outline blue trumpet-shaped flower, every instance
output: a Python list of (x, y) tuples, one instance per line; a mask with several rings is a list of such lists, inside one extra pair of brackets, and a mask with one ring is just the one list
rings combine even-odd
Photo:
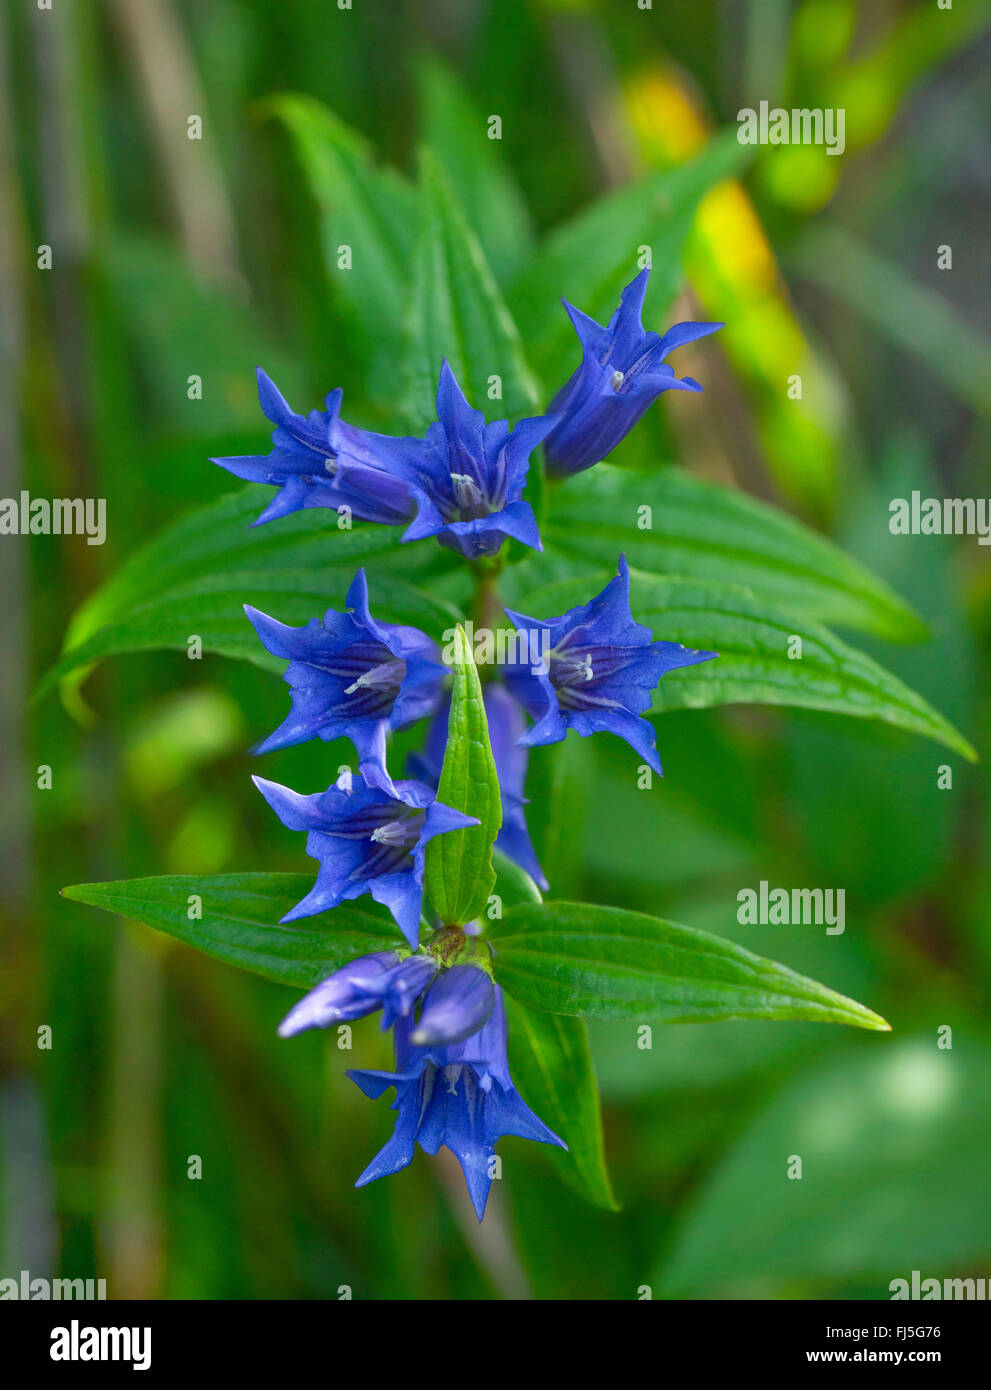
[[(532, 877), (543, 891), (549, 886), (537, 858), (528, 830), (524, 808), (528, 803), (524, 794), (529, 752), (519, 741), (526, 727), (526, 719), (521, 707), (502, 685), (488, 681), (482, 689), (491, 747), (501, 795), (502, 823), (495, 842), (497, 848)], [(409, 756), (407, 767), (412, 774), (436, 787), (440, 778), (447, 736), (450, 702), (449, 696), (432, 721), (423, 751)]]
[[(543, 440), (555, 422), (550, 416), (523, 419), (511, 432), (506, 421), (486, 423), (482, 412), (470, 408), (448, 363), (443, 362), (436, 402), (438, 418), (422, 439), (364, 434), (366, 449), (406, 483), (416, 504), (416, 516), (402, 538), (405, 542), (436, 535), (441, 543), (472, 559), (497, 552), (505, 538), (512, 537), (533, 548), (542, 548), (532, 507), (521, 498), (532, 450)], [(339, 476), (343, 486), (351, 479), (352, 464), (342, 458)]]
[(542, 638), (550, 657), (537, 668), (521, 663), (504, 668), (506, 684), (536, 721), (522, 736), (521, 744), (533, 746), (559, 742), (571, 728), (583, 736), (606, 730), (626, 740), (654, 770), (661, 774), (654, 729), (641, 715), (649, 708), (653, 689), (666, 672), (716, 658), (718, 653), (692, 650), (676, 642), (653, 640), (652, 631), (633, 620), (629, 599), (629, 572), (625, 556), (620, 557), (618, 574), (592, 602), (550, 619), (536, 619), (506, 609), (508, 616), (518, 628), (543, 629)]
[(288, 829), (308, 832), (305, 852), (320, 863), (314, 887), (281, 921), (288, 922), (329, 910), (366, 893), (388, 908), (409, 944), (416, 948), (421, 910), (426, 845), (435, 835), (478, 824), (478, 820), (437, 801), (434, 790), (416, 781), (396, 781), (392, 793), (356, 778), (351, 792), (334, 785), (323, 793), (302, 795), (276, 783), (255, 776), (255, 785)]
[(390, 1028), (398, 1017), (407, 1017), (437, 972), (438, 962), (423, 951), (402, 959), (397, 951), (385, 951), (360, 957), (344, 966), (307, 993), (292, 1009), (279, 1026), (279, 1036), (286, 1038), (312, 1028), (353, 1021), (379, 1009), (383, 1009), (382, 1030)]
[(272, 436), (273, 448), (269, 455), (220, 457), (210, 460), (242, 479), (277, 486), (279, 491), (253, 524), (260, 524), (302, 509), (323, 507), (337, 510), (346, 506), (357, 519), (393, 525), (404, 524), (413, 515), (413, 503), (407, 484), (384, 467), (367, 441), (377, 438), (346, 424), (339, 415), (343, 391), (337, 389), (326, 397), (326, 412), (313, 411), (306, 417), (295, 414), (270, 378), (258, 367), (257, 376), (260, 403), (265, 416), (276, 426)]
[(509, 1134), (566, 1148), (568, 1146), (525, 1105), (514, 1087), (508, 1070), (505, 1015), (501, 990), (495, 986), (492, 1014), (482, 1028), (465, 1040), (452, 1045), (419, 1047), (411, 1041), (412, 1021), (408, 1018), (398, 1018), (394, 1031), (396, 1043), (396, 1072), (350, 1070), (348, 1074), (364, 1093), (374, 1099), (395, 1086), (397, 1119), (393, 1136), (357, 1180), (356, 1187), (406, 1168), (412, 1159), (416, 1142), (431, 1156), (445, 1145), (460, 1162), (478, 1220), (482, 1219), (492, 1179), (491, 1166), (496, 1140)]
[(718, 330), (723, 324), (686, 322), (673, 326), (663, 336), (643, 328), (641, 314), (650, 271), (645, 268), (623, 291), (619, 305), (605, 328), (573, 306), (563, 301), (582, 345), (582, 364), (554, 399), (549, 410), (560, 418), (544, 442), (549, 474), (565, 476), (587, 469), (605, 457), (623, 439), (661, 392), (671, 389), (699, 391), (703, 388), (691, 378), (678, 379), (664, 358), (674, 349)]
[(434, 643), (416, 628), (375, 621), (370, 612), (365, 572), (360, 568), (348, 591), (345, 614), (328, 610), (322, 621), (314, 618), (302, 628), (287, 626), (246, 604), (245, 611), (267, 651), (290, 661), (284, 678), (292, 689), (292, 710), (286, 719), (255, 751), (263, 753), (318, 737), (325, 740), (349, 737), (357, 749), (360, 770), (368, 783), (390, 791), (393, 785), (386, 768), (386, 733), (433, 714), (439, 704), (445, 671)]
[(478, 966), (470, 964), (457, 964), (443, 971), (426, 994), (420, 1015), (411, 1034), (411, 1042), (418, 1046), (451, 1045), (462, 1041), (478, 1031), (490, 1017), (494, 1004), (494, 987), (490, 975)]

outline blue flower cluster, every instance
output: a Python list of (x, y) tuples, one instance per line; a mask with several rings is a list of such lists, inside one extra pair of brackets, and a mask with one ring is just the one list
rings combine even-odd
[[(430, 637), (415, 628), (379, 621), (371, 613), (365, 572), (357, 571), (345, 605), (296, 629), (246, 605), (246, 613), (267, 651), (289, 662), (290, 714), (255, 750), (265, 752), (310, 740), (348, 738), (357, 750), (358, 774), (308, 796), (259, 777), (254, 782), (285, 827), (307, 833), (306, 851), (320, 865), (314, 886), (282, 921), (319, 914), (367, 893), (390, 910), (407, 947), (356, 959), (314, 988), (283, 1020), (281, 1036), (349, 1021), (381, 1009), (383, 1028), (394, 1029), (396, 1071), (348, 1073), (373, 1098), (395, 1087), (397, 1119), (392, 1139), (358, 1179), (358, 1186), (410, 1164), (415, 1142), (432, 1155), (445, 1144), (461, 1163), (476, 1214), (482, 1218), (491, 1182), (494, 1143), (509, 1134), (566, 1147), (525, 1104), (511, 1082), (507, 1061), (505, 1011), (486, 947), (467, 923), (441, 923), (421, 942), (425, 848), (432, 838), (479, 822), (436, 799), (447, 735), (448, 710), (442, 654)], [(258, 372), (261, 408), (274, 427), (270, 454), (212, 460), (240, 477), (279, 488), (256, 524), (305, 508), (328, 508), (368, 522), (406, 526), (403, 542), (433, 536), (474, 563), (495, 555), (507, 538), (541, 549), (537, 520), (523, 495), (532, 451), (543, 444), (549, 474), (558, 478), (588, 468), (610, 453), (663, 390), (701, 390), (691, 378), (678, 379), (664, 360), (670, 350), (716, 330), (719, 324), (680, 323), (662, 337), (642, 327), (646, 270), (629, 285), (607, 327), (566, 305), (582, 345), (582, 363), (542, 417), (490, 423), (468, 404), (447, 362), (441, 367), (436, 420), (421, 438), (392, 437), (355, 428), (340, 419), (341, 391), (330, 393), (326, 411), (296, 416), (266, 374)], [(654, 728), (643, 716), (663, 674), (716, 656), (657, 639), (632, 617), (629, 567), (620, 555), (617, 574), (595, 598), (558, 616), (541, 618), (504, 610), (539, 661), (521, 653), (484, 682), (484, 701), (503, 808), (497, 846), (546, 890), (547, 884), (527, 831), (524, 792), (529, 748), (602, 731), (617, 734), (660, 774)], [(389, 733), (424, 719), (430, 721), (422, 751), (409, 761), (414, 778), (394, 780), (387, 766)]]

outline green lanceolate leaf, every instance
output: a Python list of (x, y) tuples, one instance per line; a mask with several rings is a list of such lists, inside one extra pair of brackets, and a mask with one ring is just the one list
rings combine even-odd
[(444, 924), (462, 925), (480, 916), (486, 908), (495, 878), (492, 862), (492, 845), (502, 823), (499, 785), (490, 743), (481, 687), (470, 646), (461, 627), (456, 630), (448, 737), (437, 797), (443, 803), (479, 820), (479, 825), (438, 835), (426, 845), (425, 885), (430, 901)]
[(561, 296), (600, 322), (607, 323), (618, 304), (621, 292), (642, 268), (641, 247), (650, 247), (652, 270), (644, 321), (652, 327), (651, 314), (662, 314), (678, 292), (682, 276), (682, 249), (701, 197), (718, 182), (739, 172), (750, 156), (731, 131), (709, 143), (697, 158), (674, 169), (654, 172), (603, 199), (548, 235), (509, 299), (535, 367), (553, 391), (565, 381), (581, 357), (573, 328), (560, 303)]
[(300, 624), (334, 606), (341, 608), (355, 569), (374, 558), (369, 578), (373, 611), (384, 620), (411, 623), (439, 637), (458, 613), (411, 586), (451, 567), (452, 560), (430, 542), (400, 546), (393, 528), (359, 523), (349, 530), (338, 530), (334, 515), (307, 510), (257, 528), (250, 525), (265, 504), (270, 490), (251, 485), (177, 520), (135, 553), (118, 573), (83, 604), (70, 625), (62, 657), (41, 683), (40, 694), (75, 671), (114, 653), (163, 648), (186, 650), (190, 636), (199, 636), (204, 649), (276, 669), (280, 666), (265, 652), (242, 612), (247, 601), (285, 622)]
[(545, 548), (570, 557), (577, 567), (604, 566), (613, 574), (619, 553), (624, 551), (631, 566), (645, 572), (711, 580), (742, 585), (788, 612), (821, 621), (861, 629), (892, 640), (920, 640), (926, 637), (926, 626), (910, 606), (868, 570), (824, 538), (783, 513), (734, 489), (696, 479), (670, 466), (654, 472), (624, 470), (600, 464), (556, 488), (542, 532)]
[(591, 1061), (585, 1024), (581, 1019), (528, 1009), (509, 997), (507, 1003), (510, 1070), (518, 1090), (531, 1109), (569, 1146), (567, 1152), (548, 1145), (545, 1156), (574, 1189), (595, 1205), (610, 1210), (618, 1210), (606, 1166), (598, 1085)]
[(402, 940), (389, 915), (375, 906), (366, 909), (347, 904), (305, 922), (279, 926), (279, 920), (312, 888), (312, 877), (280, 873), (244, 873), (206, 876), (180, 875), (77, 885), (62, 889), (62, 896), (147, 925), (214, 958), (284, 984), (309, 989), (343, 965), (362, 955), (403, 946)]
[(888, 1029), (888, 1024), (869, 1009), (796, 972), (716, 936), (634, 912), (584, 903), (519, 904), (492, 926), (496, 979), (520, 1002), (536, 1009), (596, 1019), (655, 1019), (662, 1022), (699, 1022), (726, 1019), (795, 1019), (839, 1023), (875, 1030)]
[[(631, 572), (631, 605), (636, 620), (653, 630), (655, 638), (673, 641), (697, 650), (718, 651), (719, 659), (667, 673), (656, 687), (654, 712), (683, 708), (704, 708), (733, 703), (753, 703), (815, 709), (852, 717), (876, 720), (936, 740), (973, 761), (977, 754), (964, 737), (926, 701), (866, 655), (850, 647), (817, 622), (789, 615), (739, 585), (674, 577), (659, 577)], [(569, 580), (548, 585), (525, 600), (527, 612), (539, 617), (554, 616), (589, 600), (588, 580)]]
[[(405, 372), (404, 409), (412, 430), (422, 429), (436, 418), (435, 399), (442, 360), (446, 358), (471, 404), (492, 417), (514, 419), (537, 409), (537, 388), (526, 362), (520, 336), (498, 289), (480, 245), (454, 199), (438, 161), (429, 149), (422, 152), (417, 247), (412, 264), (412, 285), (404, 362)], [(502, 393), (495, 397), (491, 394), (496, 377)]]
[(497, 281), (506, 284), (526, 258), (533, 243), (529, 212), (513, 177), (501, 155), (501, 141), (489, 138), (488, 121), (475, 107), (453, 72), (428, 56), (417, 64), (417, 83), (425, 142), (434, 150), (449, 179), (460, 204), (479, 239)]
[[(290, 131), (320, 214), (325, 266), (335, 297), (347, 314), (370, 367), (368, 379), (369, 396), (387, 404), (394, 399), (395, 385), (390, 345), (401, 321), (411, 252), (415, 194), (407, 180), (390, 167), (375, 164), (368, 142), (312, 97), (288, 93), (260, 104), (260, 110), (276, 115)], [(342, 264), (344, 248), (349, 248), (350, 258)]]

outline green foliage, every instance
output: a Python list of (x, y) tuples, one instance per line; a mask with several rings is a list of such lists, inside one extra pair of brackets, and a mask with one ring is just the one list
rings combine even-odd
[(544, 541), (585, 567), (593, 562), (614, 572), (617, 554), (624, 550), (631, 566), (650, 574), (668, 574), (741, 585), (777, 606), (817, 620), (855, 628), (894, 640), (918, 640), (926, 635), (925, 626), (909, 606), (864, 567), (800, 523), (740, 491), (697, 479), (671, 467), (649, 474), (600, 465), (573, 478), (555, 494)]
[[(390, 404), (395, 394), (393, 337), (404, 307), (408, 270), (408, 230), (415, 206), (412, 187), (397, 171), (375, 164), (368, 142), (319, 102), (305, 96), (288, 94), (265, 101), (259, 111), (279, 117), (292, 136), (320, 214), (325, 270), (336, 297), (362, 347), (367, 368), (368, 395), (374, 400)], [(345, 247), (350, 254), (350, 263), (341, 264)]]
[(251, 872), (200, 877), (182, 875), (70, 886), (62, 890), (63, 896), (147, 925), (214, 958), (284, 984), (309, 988), (355, 957), (396, 947), (402, 944), (391, 918), (373, 905), (359, 908), (347, 903), (323, 917), (280, 927), (279, 920), (309, 891), (313, 881), (304, 875)]
[(184, 517), (144, 544), (109, 582), (88, 599), (76, 615), (66, 636), (64, 654), (39, 686), (41, 695), (72, 673), (112, 654), (163, 648), (186, 650), (191, 634), (199, 637), (205, 650), (276, 669), (281, 667), (261, 646), (242, 609), (247, 601), (285, 622), (304, 623), (335, 603), (340, 608), (356, 567), (374, 561), (369, 573), (370, 593), (378, 615), (386, 621), (413, 623), (438, 636), (450, 625), (458, 610), (414, 588), (409, 581), (415, 575), (425, 582), (447, 566), (447, 557), (424, 541), (404, 550), (400, 577), (394, 538), (385, 528), (359, 523), (351, 530), (327, 529), (326, 519), (311, 511), (295, 514), (274, 526), (250, 527), (265, 499), (255, 484)]
[(438, 835), (427, 844), (424, 883), (431, 902), (443, 924), (465, 925), (484, 913), (495, 879), (491, 850), (502, 821), (499, 783), (490, 744), (482, 691), (471, 648), (460, 625), (454, 639), (453, 681), (447, 739), (437, 794), (440, 802), (479, 820), (479, 825)]
[(417, 82), (423, 139), (447, 174), (466, 219), (476, 231), (483, 250), (499, 285), (506, 285), (532, 253), (533, 235), (529, 211), (514, 179), (500, 155), (500, 141), (488, 137), (489, 122), (476, 107), (451, 71), (439, 62), (425, 55), (417, 65)]
[[(722, 582), (641, 575), (631, 574), (632, 607), (637, 619), (663, 638), (695, 649), (719, 652), (718, 660), (669, 672), (659, 684), (654, 697), (654, 711), (743, 703), (778, 705), (818, 709), (857, 718), (874, 719), (934, 739), (970, 760), (977, 757), (971, 745), (929, 704), (867, 656), (851, 648), (818, 623), (788, 614), (740, 586)], [(552, 584), (521, 601), (535, 616), (553, 616), (587, 599), (588, 580), (568, 580)]]
[(607, 322), (618, 303), (620, 292), (642, 266), (638, 261), (638, 248), (648, 247), (652, 269), (647, 305), (652, 316), (663, 316), (681, 285), (682, 250), (702, 195), (719, 182), (740, 171), (750, 155), (732, 131), (711, 141), (697, 158), (677, 168), (648, 174), (638, 181), (603, 198), (548, 235), (525, 270), (510, 301), (536, 368), (549, 383), (561, 380), (563, 364), (571, 371), (578, 360), (573, 329), (560, 304), (561, 296), (600, 322)]
[(871, 1010), (781, 965), (707, 933), (618, 908), (572, 903), (522, 904), (509, 911), (494, 932), (496, 977), (515, 998), (535, 1009), (601, 1020), (627, 1018), (673, 1022), (709, 1022), (722, 1019), (798, 1019), (845, 1024), (875, 1030), (887, 1030), (890, 1026)]
[[(706, 1178), (657, 1277), (657, 1285), (679, 1297), (705, 1289), (726, 1296), (755, 1279), (766, 1281), (861, 1278), (873, 1286), (868, 1296), (890, 1297), (888, 1282), (897, 1277), (911, 1279), (912, 1272), (962, 1275), (977, 1267), (991, 1237), (991, 1201), (979, 1176), (991, 1133), (990, 1055), (986, 1045), (968, 1041), (958, 1052), (937, 1049), (932, 1035), (903, 1040), (881, 1055), (848, 1054), (816, 1064), (777, 1093), (745, 1129), (730, 1161)], [(757, 1203), (749, 1199), (755, 1191), (773, 1192), (773, 1199)], [(801, 1176), (788, 1177), (785, 1169), (801, 1158)]]
[(584, 1020), (523, 1007), (511, 999), (507, 1009), (511, 1074), (524, 1100), (569, 1145), (566, 1152), (550, 1146), (545, 1150), (548, 1160), (571, 1186), (593, 1204), (608, 1210), (618, 1210), (606, 1166), (598, 1088), (589, 1052)]
[[(752, 179), (734, 132), (707, 135), (705, 111), (732, 112), (738, 98), (716, 61), (729, 32), (713, 7), (684, 7), (678, 24), (610, 14), (608, 44), (586, 14), (573, 26), (541, 3), (499, 5), (450, 45), (466, 58), (459, 74), (428, 53), (437, 20), (413, 5), (387, 27), (365, 6), (332, 25), (316, 0), (180, 11), (153, 60), (193, 81), (207, 136), (184, 167), (150, 84), (117, 81), (129, 62), (117, 25), (76, 6), (55, 65), (20, 20), (0, 21), (17, 72), (46, 71), (50, 101), (20, 81), (2, 99), (13, 137), (0, 180), (15, 231), (61, 208), (53, 275), (39, 275), (15, 235), (6, 281), (27, 265), (5, 379), (23, 393), (10, 490), (107, 497), (108, 545), (10, 539), (10, 616), (24, 604), (35, 630), (4, 648), (9, 740), (25, 753), (5, 785), (11, 826), (32, 825), (5, 862), (11, 1078), (42, 1123), (4, 1146), (9, 1191), (36, 1179), (67, 1276), (108, 1273), (116, 1296), (335, 1298), (344, 1283), (360, 1298), (631, 1297), (643, 1281), (670, 1297), (886, 1297), (892, 1276), (981, 1273), (991, 1247), (988, 1197), (988, 786), (982, 766), (943, 769), (927, 738), (969, 759), (988, 726), (986, 553), (971, 540), (887, 535), (887, 499), (917, 488), (980, 494), (989, 356), (967, 247), (954, 244), (954, 276), (932, 274), (935, 225), (959, 226), (977, 120), (973, 82), (942, 83), (937, 120), (928, 84), (948, 55), (980, 38), (986, 6), (895, 12), (862, 29), (848, 0), (823, 0), (747, 24), (739, 38), (746, 86), (849, 109), (848, 156), (764, 147)], [(391, 1066), (391, 1054), (373, 1022), (357, 1026), (353, 1054), (327, 1033), (273, 1045), (282, 987), (308, 988), (354, 956), (402, 944), (393, 922), (370, 898), (291, 926), (278, 921), (312, 884), (305, 872), (159, 876), (207, 837), (217, 865), (301, 865), (252, 801), (243, 751), (285, 693), (241, 609), (247, 601), (292, 624), (340, 607), (356, 568), (366, 565), (375, 616), (440, 634), (479, 612), (459, 560), (435, 544), (313, 511), (252, 528), (271, 491), (256, 486), (216, 499), (225, 480), (206, 458), (269, 448), (249, 372), (260, 362), (303, 412), (343, 383), (345, 418), (398, 434), (427, 422), (443, 354), (490, 420), (543, 411), (580, 357), (561, 296), (604, 322), (648, 247), (653, 267), (644, 323), (661, 330), (676, 317), (726, 318), (727, 330), (699, 349), (704, 396), (665, 398), (616, 461), (546, 489), (537, 456), (527, 486), (545, 544), (497, 577), (502, 601), (544, 615), (587, 600), (629, 557), (635, 616), (661, 638), (719, 651), (720, 660), (669, 674), (655, 692), (667, 778), (647, 795), (632, 786), (629, 751), (604, 735), (532, 751), (526, 818), (555, 900), (491, 846), (500, 817), (476, 672), (458, 665), (444, 797), (486, 823), (431, 845), (427, 894), (445, 915), (480, 919), (507, 996), (512, 1075), (526, 1101), (570, 1146), (566, 1152), (509, 1140), (492, 1242), (466, 1237), (456, 1194), (420, 1156), (402, 1176), (351, 1192), (388, 1123), (345, 1080), (348, 1065)], [(846, 886), (847, 934), (812, 940), (807, 927), (740, 928), (726, 917), (740, 882)], [(346, 752), (318, 745), (271, 754), (265, 773), (326, 786)], [(30, 683), (67, 699), (90, 674), (95, 727), (84, 732), (54, 699), (36, 703), (28, 741), (17, 723)], [(63, 895), (196, 948), (166, 954), (151, 933), (107, 929), (56, 895)], [(819, 1019), (879, 1030), (884, 1020), (844, 995), (870, 999), (897, 1029), (888, 1040), (766, 1019)], [(821, 534), (763, 501), (784, 494), (820, 503)], [(654, 1032), (653, 1050), (636, 1050), (639, 1021), (746, 1018)], [(0, 1210), (12, 1268), (24, 1267), (22, 1219)], [(193, 636), (232, 663), (175, 661)], [(203, 1185), (182, 1176), (191, 1145), (208, 1157)], [(396, 774), (418, 734), (401, 731), (389, 759)], [(784, 399), (788, 371), (805, 373), (806, 402)], [(35, 1047), (39, 998), (58, 1045)], [(898, 444), (906, 418), (919, 431), (921, 459)], [(52, 765), (52, 789), (33, 795), (37, 765)], [(710, 189), (748, 174), (725, 199), (702, 203)], [(954, 1026), (953, 1051), (934, 1045), (941, 1022)], [(187, 399), (189, 373), (203, 375), (203, 400)], [(803, 1180), (787, 1180), (788, 1155), (803, 1156)]]
[(492, 415), (494, 401), (498, 414), (511, 420), (537, 409), (537, 389), (525, 361), (523, 343), (501, 296), (478, 241), (453, 196), (440, 163), (428, 148), (420, 155), (419, 224), (413, 261), (412, 290), (405, 347), (402, 357), (405, 384), (403, 413), (412, 432), (420, 432), (436, 418), (435, 401), (440, 364), (446, 358), (470, 402)]

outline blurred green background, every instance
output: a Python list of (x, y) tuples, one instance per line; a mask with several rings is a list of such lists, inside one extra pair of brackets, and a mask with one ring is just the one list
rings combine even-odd
[[(283, 718), (284, 687), (245, 664), (153, 652), (106, 662), (77, 693), (27, 704), (82, 599), (172, 516), (231, 489), (207, 456), (267, 450), (252, 374), (260, 362), (300, 411), (340, 384), (355, 423), (380, 424), (390, 381), (365, 400), (351, 349), (363, 325), (334, 298), (323, 260), (319, 215), (286, 134), (263, 104), (285, 90), (318, 98), (402, 169), (425, 134), (459, 189), (497, 181), (513, 218), (477, 229), (503, 284), (531, 242), (604, 191), (692, 156), (745, 105), (845, 106), (847, 152), (759, 148), (743, 176), (706, 196), (688, 238), (682, 294), (667, 316), (726, 319), (727, 330), (676, 366), (705, 382), (704, 396), (667, 395), (616, 459), (678, 463), (771, 500), (827, 531), (912, 601), (932, 625), (928, 645), (872, 650), (984, 749), (988, 733), (989, 553), (971, 538), (889, 536), (888, 500), (912, 492), (988, 497), (988, 306), (978, 254), (991, 210), (988, 4), (658, 0), (648, 12), (629, 0), (358, 0), (344, 12), (330, 0), (57, 0), (52, 12), (22, 0), (0, 14), (0, 413), (3, 495), (106, 497), (108, 540), (5, 537), (0, 545), (3, 793), (0, 1272), (106, 1277), (110, 1297), (335, 1298), (344, 1284), (359, 1298), (635, 1298), (645, 1284), (655, 1295), (884, 1298), (891, 1278), (991, 1274), (991, 1062), (987, 772), (916, 738), (823, 716), (742, 708), (665, 715), (658, 730), (666, 777), (645, 818), (623, 745), (603, 737), (540, 751), (532, 775), (567, 774), (567, 831), (543, 853), (556, 894), (643, 909), (730, 937), (860, 999), (892, 1021), (891, 1036), (785, 1023), (656, 1028), (648, 1051), (627, 1024), (592, 1029), (619, 1215), (594, 1211), (559, 1183), (536, 1146), (503, 1140), (505, 1173), (478, 1228), (453, 1163), (429, 1159), (356, 1194), (351, 1183), (392, 1129), (386, 1102), (370, 1105), (344, 1077), (345, 1066), (388, 1064), (374, 1019), (358, 1023), (351, 1055), (321, 1034), (280, 1043), (273, 1032), (293, 995), (57, 896), (66, 883), (161, 873), (308, 867), (251, 788), (246, 748)], [(846, 931), (736, 925), (736, 893), (759, 883), (846, 888)], [(267, 759), (265, 775), (311, 790), (314, 751), (305, 747)], [(500, 114), (504, 138), (479, 167), (477, 132)], [(189, 114), (203, 116), (203, 141), (184, 138)], [(35, 269), (38, 245), (53, 246), (53, 271)], [(803, 1181), (786, 1180), (790, 1154), (803, 1155)], [(786, 397), (793, 372), (803, 375), (803, 404)], [(203, 400), (186, 398), (191, 373), (203, 375)], [(940, 1025), (953, 1028), (953, 1050), (936, 1048)], [(952, 246), (953, 270), (936, 268), (941, 245)], [(38, 766), (52, 766), (51, 790), (37, 789)]]

